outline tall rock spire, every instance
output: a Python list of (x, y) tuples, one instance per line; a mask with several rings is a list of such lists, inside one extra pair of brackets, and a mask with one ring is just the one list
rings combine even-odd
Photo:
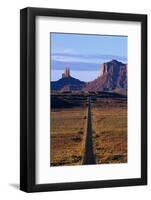
[(64, 73), (62, 73), (62, 78), (69, 77), (70, 77), (70, 69), (69, 68), (65, 68), (64, 71)]

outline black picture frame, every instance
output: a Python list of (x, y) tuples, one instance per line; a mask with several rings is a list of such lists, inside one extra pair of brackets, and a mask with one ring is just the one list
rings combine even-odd
[[(20, 13), (20, 190), (27, 192), (37, 192), (50, 191), (65, 190), (98, 188), (113, 187), (129, 186), (138, 185), (147, 185), (147, 15), (139, 14), (114, 13), (108, 12), (102, 12), (70, 10), (59, 9), (37, 8), (28, 7), (21, 10)], [(36, 85), (35, 84), (36, 77), (35, 73), (36, 69), (35, 60), (35, 20), (37, 16), (43, 16), (66, 17), (71, 18), (96, 19), (111, 20), (137, 22), (141, 22), (141, 91), (141, 156), (141, 178), (124, 179), (112, 180), (107, 180), (80, 182), (63, 183), (37, 184), (35, 182), (35, 172), (36, 168), (35, 157), (36, 152), (35, 147), (35, 140), (36, 134), (35, 123), (35, 110), (36, 112), (35, 104), (36, 100), (35, 89)]]

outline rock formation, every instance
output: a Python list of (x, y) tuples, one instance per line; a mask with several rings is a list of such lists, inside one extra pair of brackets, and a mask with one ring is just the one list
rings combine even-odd
[(51, 90), (56, 91), (67, 92), (76, 91), (80, 91), (85, 87), (86, 83), (75, 78), (70, 75), (70, 70), (69, 68), (65, 68), (63, 75), (62, 73), (62, 78), (57, 81), (52, 81), (51, 84)]
[(51, 84), (51, 89), (54, 91), (68, 92), (75, 91), (95, 92), (109, 91), (113, 91), (118, 93), (126, 95), (127, 93), (127, 64), (125, 64), (116, 60), (112, 60), (112, 61), (101, 64), (100, 68), (101, 66), (99, 77), (94, 80), (88, 83), (86, 83), (75, 78), (70, 75), (70, 70), (69, 68), (65, 68), (63, 75), (62, 73), (62, 78), (57, 81), (52, 81)]
[(127, 64), (123, 64), (123, 63), (116, 60), (112, 60), (112, 61), (105, 63), (102, 64), (101, 67), (100, 73), (98, 78), (93, 81), (89, 82), (85, 89), (87, 91), (112, 91), (116, 89), (122, 89), (126, 90), (127, 88)]
[(62, 78), (69, 77), (70, 77), (70, 69), (69, 68), (65, 68), (64, 71), (64, 73), (62, 73)]

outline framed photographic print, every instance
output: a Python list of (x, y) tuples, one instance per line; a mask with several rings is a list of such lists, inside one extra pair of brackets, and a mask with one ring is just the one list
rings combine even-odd
[(132, 14), (86, 11), (39, 8), (26, 8), (21, 10), (20, 15), (20, 120), (20, 189), (27, 192), (32, 192), (62, 190), (96, 188), (139, 185), (147, 185), (147, 16), (140, 14)]

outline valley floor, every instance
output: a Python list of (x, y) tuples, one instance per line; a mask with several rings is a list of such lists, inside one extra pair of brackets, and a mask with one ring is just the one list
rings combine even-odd
[[(59, 166), (82, 165), (85, 151), (87, 131), (87, 117), (88, 97), (82, 96), (76, 97), (76, 98), (70, 95), (64, 96), (57, 96), (53, 97), (53, 102), (57, 102), (57, 104), (51, 108), (51, 122), (50, 145), (50, 166)], [(91, 97), (91, 112), (92, 134), (93, 151), (95, 158), (95, 164), (114, 163), (127, 163), (127, 99), (123, 98), (102, 98), (95, 96)]]

